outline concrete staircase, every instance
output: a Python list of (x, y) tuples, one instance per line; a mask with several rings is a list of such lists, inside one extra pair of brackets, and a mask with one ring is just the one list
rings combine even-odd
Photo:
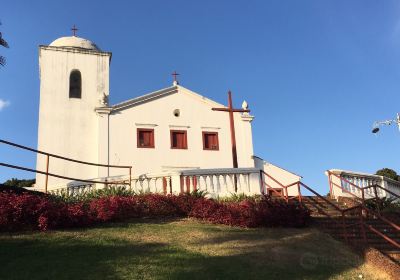
[[(379, 251), (386, 256), (399, 265), (400, 265), (400, 249), (398, 249), (376, 233), (366, 227), (365, 226), (366, 243), (364, 243), (362, 228), (360, 224), (360, 209), (349, 210), (343, 218), (341, 212), (336, 209), (335, 206), (344, 209), (348, 208), (344, 203), (340, 203), (333, 199), (326, 197), (326, 200), (320, 197), (314, 196), (303, 196), (302, 199), (303, 205), (311, 211), (311, 215), (313, 218), (314, 225), (335, 238), (342, 241), (347, 242), (351, 245), (361, 248), (372, 247)], [(372, 217), (364, 217), (366, 224), (374, 228), (400, 244), (400, 233), (390, 225), (380, 219)]]

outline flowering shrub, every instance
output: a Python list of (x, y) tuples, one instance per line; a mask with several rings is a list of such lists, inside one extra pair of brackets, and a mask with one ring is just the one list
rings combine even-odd
[(289, 204), (276, 200), (272, 200), (268, 197), (263, 197), (260, 201), (250, 200), (243, 200), (238, 203), (233, 202), (225, 203), (219, 203), (213, 200), (200, 200), (195, 203), (189, 215), (191, 217), (201, 219), (211, 223), (224, 224), (233, 226), (250, 227), (258, 227), (263, 226), (274, 227), (279, 226), (300, 227), (308, 224), (310, 220), (310, 216), (308, 210), (296, 204)]
[(19, 195), (11, 193), (0, 193), (0, 229), (13, 230), (17, 230), (22, 228), (29, 229), (36, 229), (47, 230), (48, 228), (52, 228), (59, 224), (61, 219), (64, 217), (64, 206), (61, 207), (47, 197), (34, 195), (25, 193)]
[(38, 229), (44, 231), (51, 229), (74, 227), (84, 227), (98, 223), (114, 221), (120, 221), (140, 217), (164, 217), (169, 216), (190, 217), (213, 223), (245, 227), (276, 226), (284, 226), (297, 227), (306, 225), (309, 221), (309, 212), (298, 205), (271, 200), (267, 196), (259, 199), (245, 199), (239, 202), (220, 202), (200, 196), (183, 194), (179, 195), (170, 195), (150, 194), (126, 196), (107, 196), (93, 199), (89, 201), (68, 202), (49, 196), (40, 196), (24, 193), (19, 195), (11, 193), (0, 192), (0, 230), (33, 230)]

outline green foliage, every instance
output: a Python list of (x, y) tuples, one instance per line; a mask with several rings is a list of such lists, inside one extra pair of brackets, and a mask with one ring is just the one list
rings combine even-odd
[(260, 195), (254, 195), (250, 196), (243, 193), (231, 193), (231, 195), (230, 197), (226, 197), (218, 198), (218, 201), (223, 202), (240, 202), (246, 200), (254, 201), (258, 201), (263, 197)]
[(375, 211), (377, 211), (379, 207), (380, 211), (389, 213), (392, 212), (400, 212), (400, 202), (396, 201), (396, 199), (394, 198), (389, 198), (383, 197), (385, 198), (380, 198), (368, 200), (365, 203), (366, 207)]
[(207, 191), (201, 190), (195, 190), (191, 192), (190, 195), (198, 198), (203, 197), (205, 197), (208, 193)]
[(3, 183), (4, 185), (12, 187), (16, 187), (20, 188), (22, 187), (24, 188), (29, 187), (27, 188), (32, 187), (33, 184), (35, 184), (35, 179), (22, 179), (12, 178)]
[[(2, 33), (0, 31), (0, 46), (2, 46), (6, 48), (10, 47), (9, 46), (6, 40), (2, 37)], [(5, 57), (4, 57), (0, 55), (0, 66), (4, 66), (6, 64), (6, 60)], [(1, 21), (0, 24), (1, 26)]]
[(389, 168), (385, 168), (378, 170), (376, 173), (376, 175), (382, 176), (398, 181), (400, 181), (400, 177), (397, 173), (397, 172)]
[(65, 189), (63, 189), (53, 195), (56, 200), (60, 200), (66, 202), (85, 202), (103, 197), (118, 196), (131, 196), (137, 194), (132, 190), (127, 189), (126, 186), (111, 186), (101, 189), (95, 189), (87, 191), (79, 192), (80, 193), (71, 194)]

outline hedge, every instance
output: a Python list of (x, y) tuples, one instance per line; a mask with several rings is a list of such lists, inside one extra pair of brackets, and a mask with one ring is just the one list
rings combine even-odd
[(215, 200), (187, 194), (173, 195), (148, 194), (124, 196), (106, 196), (82, 202), (67, 202), (48, 195), (42, 196), (26, 193), (18, 194), (6, 192), (0, 192), (0, 230), (5, 231), (28, 230), (44, 230), (79, 227), (86, 227), (101, 223), (117, 221), (125, 221), (132, 218), (151, 217), (189, 217), (212, 223), (244, 227), (273, 227), (277, 226), (288, 227), (299, 227), (306, 226), (310, 220), (309, 211), (295, 203), (286, 203), (281, 201), (273, 200), (269, 197), (263, 196), (259, 199), (248, 199), (238, 202), (222, 202)]

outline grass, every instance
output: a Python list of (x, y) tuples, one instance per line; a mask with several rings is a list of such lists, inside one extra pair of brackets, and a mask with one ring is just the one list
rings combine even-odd
[(385, 279), (340, 243), (314, 229), (246, 229), (206, 224), (188, 220), (134, 220), (128, 223), (116, 223), (90, 229), (58, 231), (44, 233), (0, 234), (0, 279), (177, 279), (359, 279), (360, 274), (366, 279)]

